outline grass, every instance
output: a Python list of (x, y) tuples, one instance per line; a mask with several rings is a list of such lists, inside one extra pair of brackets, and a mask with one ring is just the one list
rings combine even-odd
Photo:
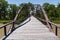
[(60, 20), (52, 20), (52, 22), (59, 24), (60, 24)]
[(13, 21), (11, 20), (0, 20), (0, 23), (3, 24)]

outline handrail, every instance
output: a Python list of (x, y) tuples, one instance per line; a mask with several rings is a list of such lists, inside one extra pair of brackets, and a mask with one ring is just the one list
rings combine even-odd
[[(7, 28), (6, 30), (7, 25), (12, 24), (12, 27), (14, 25), (14, 21), (11, 22), (6, 24), (0, 27), (0, 29), (4, 28), (4, 34), (6, 37), (7, 33)], [(13, 30), (12, 28), (11, 30)]]
[(21, 6), (21, 10), (20, 8), (16, 15), (13, 21), (4, 25), (0, 27), (0, 29), (4, 28), (4, 35), (7, 36), (8, 34), (7, 35), (7, 31), (6, 27), (11, 24), (12, 24), (11, 32), (14, 31), (15, 27), (14, 28), (15, 22), (16, 21), (19, 14), (19, 12), (20, 14), (23, 8), (24, 8), (26, 4), (24, 4), (22, 8)]
[(52, 30), (50, 24), (48, 22), (49, 20), (47, 15), (43, 7), (40, 5), (40, 8), (45, 18), (47, 25), (47, 26), (52, 33)]
[[(15, 28), (16, 29), (26, 24), (27, 23), (32, 19), (28, 17), (28, 20), (27, 19), (17, 26), (16, 26), (17, 28)], [(5, 36), (2, 39), (5, 40), (12, 32), (8, 34), (6, 37)], [(26, 20), (27, 20), (27, 21)], [(26, 22), (25, 21), (26, 21)]]
[(53, 24), (55, 27), (55, 31), (56, 29), (55, 33), (57, 36), (57, 29), (60, 28), (60, 26), (58, 26), (58, 25), (54, 23), (49, 20), (47, 15), (43, 7), (40, 5), (40, 9), (43, 14), (45, 18), (45, 20), (40, 18), (36, 16), (35, 17), (39, 20), (45, 23), (46, 25), (47, 23), (47, 26), (51, 32), (53, 32), (52, 27)]
[(0, 27), (0, 29), (3, 28), (3, 27), (8, 25), (11, 24), (16, 21), (17, 18), (19, 13), (20, 13), (24, 6), (22, 8), (21, 6), (21, 10), (20, 8), (14, 19), (12, 22), (5, 24), (4, 25)]
[[(59, 29), (60, 27), (60, 26), (50, 21), (47, 21), (53, 25), (58, 27)], [(40, 20), (46, 22), (46, 20), (39, 18)]]
[[(47, 22), (49, 23), (52, 28), (53, 26), (51, 25), (54, 25), (55, 29), (55, 34), (58, 35), (57, 28), (60, 28), (60, 26), (50, 21)], [(37, 19), (41, 21), (45, 22), (47, 21), (38, 17), (36, 17)]]
[(13, 23), (15, 21), (11, 21), (13, 22), (10, 22), (1, 26), (0, 25), (0, 29), (8, 25)]
[[(12, 30), (12, 32), (9, 33), (9, 32), (7, 36), (4, 36), (2, 39), (4, 40), (5, 39), (16, 29), (22, 26), (27, 23), (31, 20), (30, 16), (28, 16), (29, 20), (26, 21), (27, 18), (27, 16), (25, 20), (26, 22), (23, 21), (22, 23), (17, 26), (16, 26), (16, 28), (14, 28), (14, 23), (15, 21), (13, 22), (13, 26), (12, 27), (13, 30)], [(14, 29), (13, 28), (14, 28)]]
[(48, 22), (55, 26), (59, 28), (60, 28), (60, 26), (50, 21)]

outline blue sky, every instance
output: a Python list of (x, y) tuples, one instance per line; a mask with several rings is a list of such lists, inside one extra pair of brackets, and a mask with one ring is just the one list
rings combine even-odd
[(9, 4), (17, 4), (18, 5), (22, 3), (26, 3), (30, 2), (34, 4), (38, 4), (42, 5), (43, 3), (48, 2), (48, 3), (58, 5), (56, 4), (60, 3), (60, 0), (7, 0)]

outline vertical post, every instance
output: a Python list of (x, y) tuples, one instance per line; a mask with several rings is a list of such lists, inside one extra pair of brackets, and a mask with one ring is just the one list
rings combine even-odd
[(14, 21), (12, 27), (13, 25), (13, 30), (15, 27), (14, 26), (15, 22)]
[(57, 29), (58, 29), (56, 25), (55, 32), (56, 36), (57, 36), (57, 32), (58, 34)]
[(11, 31), (13, 31), (15, 27), (14, 26), (15, 22), (12, 23), (12, 27)]
[(52, 28), (53, 30), (52, 25), (50, 22), (49, 24), (51, 28), (51, 30)]
[(5, 37), (7, 34), (6, 30), (6, 26), (4, 26), (4, 33)]

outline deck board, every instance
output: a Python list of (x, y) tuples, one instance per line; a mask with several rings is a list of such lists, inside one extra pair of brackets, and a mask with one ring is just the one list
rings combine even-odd
[(52, 32), (50, 32), (48, 28), (38, 20), (34, 17), (33, 16), (29, 17), (31, 18), (31, 21), (21, 27), (17, 29), (8, 37), (7, 38), (6, 40), (59, 40), (59, 38)]

